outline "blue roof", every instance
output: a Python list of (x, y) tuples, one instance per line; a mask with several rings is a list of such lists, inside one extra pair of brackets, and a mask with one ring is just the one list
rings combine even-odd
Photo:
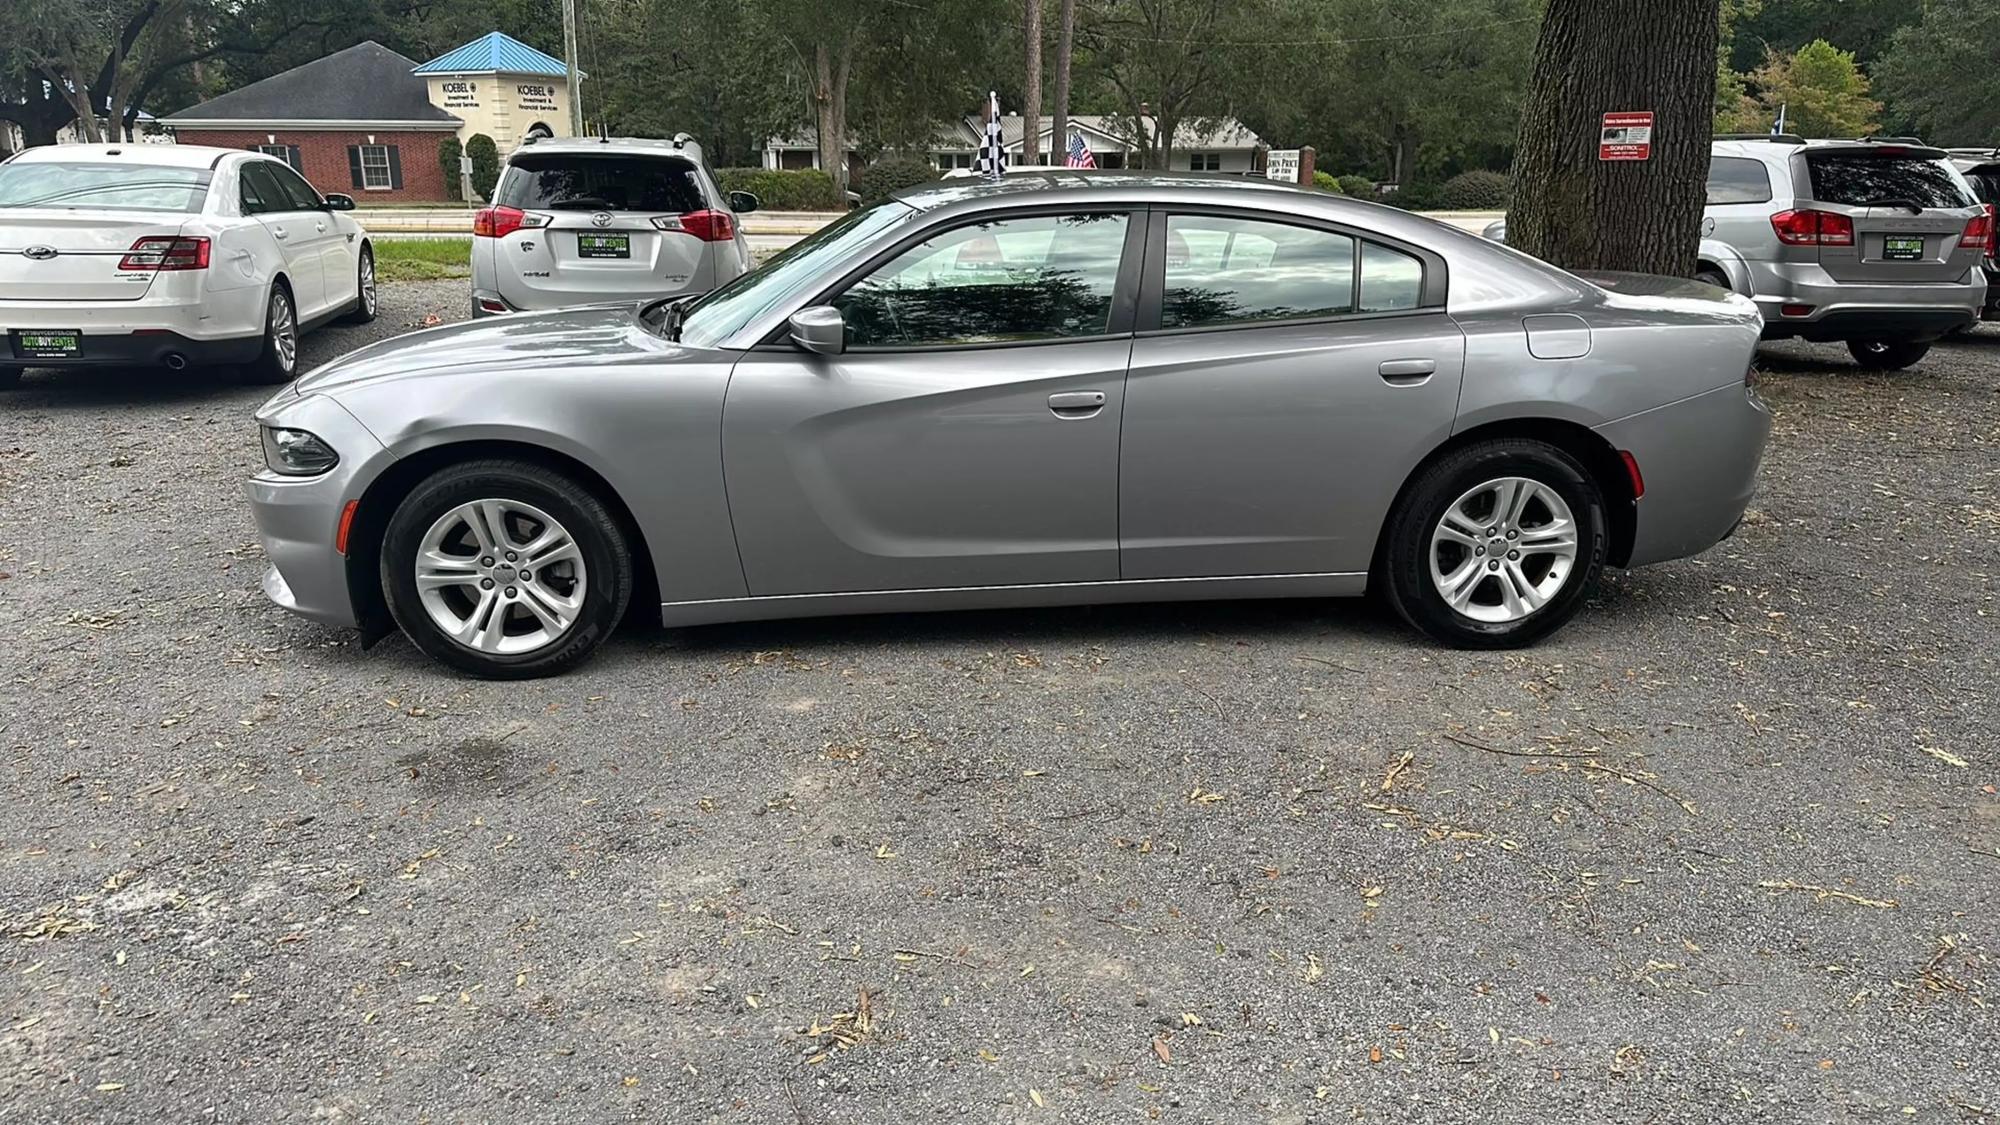
[(514, 73), (565, 78), (567, 70), (563, 61), (496, 30), (413, 69), (416, 75), (453, 74)]

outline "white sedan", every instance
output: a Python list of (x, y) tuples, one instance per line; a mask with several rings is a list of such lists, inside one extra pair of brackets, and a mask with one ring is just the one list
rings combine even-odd
[(377, 303), (373, 255), (366, 233), (349, 214), (354, 200), (341, 194), (320, 195), (284, 161), (252, 151), (181, 145), (55, 145), (23, 151), (0, 167), (0, 387), (17, 382), (24, 367), (242, 365), (258, 382), (285, 383), (296, 375), (299, 335), (339, 316), (362, 323), (374, 317)]

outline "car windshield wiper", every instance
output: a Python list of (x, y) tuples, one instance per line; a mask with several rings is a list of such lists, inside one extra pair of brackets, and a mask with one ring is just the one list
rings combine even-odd
[(660, 312), (659, 332), (663, 338), (675, 342), (679, 341), (681, 323), (687, 309), (697, 295), (687, 294), (661, 301), (656, 307)]
[(1891, 197), (1865, 201), (1859, 205), (1872, 207), (1881, 206), (1897, 207), (1908, 210), (1913, 214), (1921, 215), (1925, 209), (1922, 205), (1910, 199), (1897, 197)]
[(585, 196), (550, 202), (545, 205), (548, 209), (557, 210), (609, 210), (613, 209), (609, 202), (600, 198)]

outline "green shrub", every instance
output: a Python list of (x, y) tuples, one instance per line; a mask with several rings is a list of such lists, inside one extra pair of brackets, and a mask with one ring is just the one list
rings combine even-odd
[(1324, 171), (1314, 171), (1313, 185), (1316, 189), (1336, 195), (1345, 194), (1339, 179)]
[(1338, 182), (1341, 189), (1347, 195), (1364, 199), (1373, 199), (1376, 194), (1376, 184), (1363, 176), (1355, 175), (1338, 176)]
[(1381, 202), (1406, 210), (1416, 211), (1441, 209), (1441, 188), (1436, 184), (1419, 182), (1403, 185), (1396, 191), (1381, 197)]
[(499, 176), (500, 162), (497, 146), (491, 137), (484, 134), (476, 134), (466, 142), (464, 152), (471, 158), (472, 164), (471, 176), (473, 189), (480, 199), (490, 202)]
[(1438, 194), (1441, 208), (1449, 210), (1501, 210), (1508, 205), (1512, 184), (1506, 174), (1490, 171), (1476, 170), (1462, 173), (1446, 181)]
[(818, 169), (774, 170), (759, 168), (723, 168), (716, 171), (719, 184), (726, 191), (746, 191), (758, 196), (760, 209), (783, 211), (836, 211), (846, 209), (836, 193), (832, 179), (828, 174)]
[(919, 158), (906, 156), (886, 156), (867, 166), (854, 186), (862, 205), (866, 206), (883, 201), (901, 189), (933, 181), (938, 178), (938, 172), (930, 163)]
[(455, 135), (450, 135), (441, 140), (438, 147), (438, 158), (446, 187), (447, 198), (456, 201), (462, 198), (462, 181), (460, 168), (463, 149)]

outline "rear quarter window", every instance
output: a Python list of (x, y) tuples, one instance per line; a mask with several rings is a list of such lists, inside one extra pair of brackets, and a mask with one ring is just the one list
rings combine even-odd
[(1714, 157), (1711, 161), (1707, 183), (1707, 205), (1726, 205), (1770, 202), (1772, 198), (1772, 189), (1769, 175), (1764, 165), (1758, 160), (1740, 157)]
[(681, 215), (708, 207), (695, 164), (675, 157), (608, 154), (545, 153), (514, 156), (497, 191), (496, 203), (524, 210), (602, 210)]
[(1810, 154), (1807, 160), (1814, 200), (1845, 205), (1867, 205), (1879, 200), (1909, 201), (1925, 208), (1955, 209), (1973, 206), (1974, 201), (1948, 163), (1912, 157), (1854, 154)]

